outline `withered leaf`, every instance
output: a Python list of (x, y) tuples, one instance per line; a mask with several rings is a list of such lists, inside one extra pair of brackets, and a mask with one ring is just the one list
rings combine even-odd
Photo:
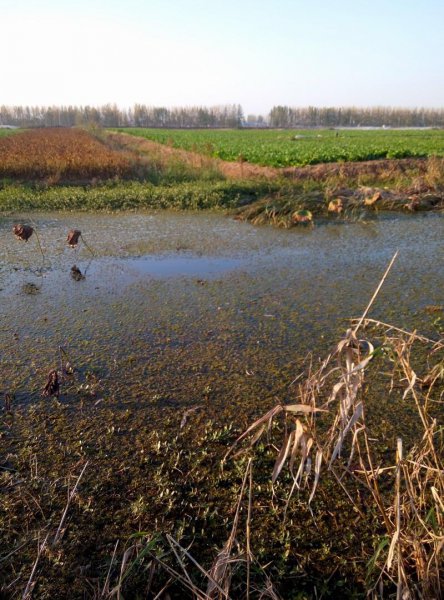
[(49, 397), (53, 396), (60, 397), (60, 385), (57, 370), (51, 370), (48, 375), (48, 379), (43, 391), (42, 394), (45, 397)]
[(81, 235), (81, 231), (76, 229), (73, 229), (68, 232), (67, 238), (67, 242), (69, 246), (73, 248), (77, 246)]
[(84, 279), (85, 279), (85, 275), (83, 275), (80, 269), (75, 265), (73, 265), (73, 266), (71, 269), (71, 277), (76, 281), (80, 281)]
[(23, 241), (28, 241), (28, 240), (32, 235), (34, 231), (34, 230), (31, 226), (27, 225), (19, 224), (17, 224), (13, 226), (13, 232), (16, 238)]

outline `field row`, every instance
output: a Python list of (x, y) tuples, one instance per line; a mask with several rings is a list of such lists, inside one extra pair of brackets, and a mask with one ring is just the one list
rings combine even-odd
[(142, 129), (123, 129), (124, 132), (176, 148), (184, 149), (227, 161), (245, 161), (262, 166), (279, 167), (300, 166), (323, 163), (344, 161), (345, 162), (392, 158), (420, 158), (432, 156), (444, 156), (444, 130), (438, 130), (344, 130), (338, 131), (326, 130), (195, 130)]
[(74, 180), (89, 180), (93, 178), (103, 178), (122, 177), (131, 175), (133, 168), (131, 160), (123, 153), (114, 151), (81, 129), (36, 129), (9, 135), (0, 135), (0, 178), (35, 179)]

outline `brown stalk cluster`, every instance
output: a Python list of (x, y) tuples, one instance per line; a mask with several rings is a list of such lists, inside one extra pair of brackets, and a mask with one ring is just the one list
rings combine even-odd
[[(438, 355), (444, 351), (444, 340), (438, 342), (365, 317), (377, 291), (365, 312), (316, 371), (309, 370), (308, 374), (297, 387), (297, 403), (277, 405), (249, 426), (228, 451), (225, 458), (243, 441), (249, 440), (249, 444), (237, 452), (236, 456), (252, 448), (264, 435), (271, 441), (273, 423), (280, 420), (283, 439), (279, 444), (273, 436), (273, 447), (279, 447), (272, 475), (274, 484), (285, 466), (289, 469), (292, 481), (284, 512), (284, 518), (291, 510), (291, 500), (295, 492), (309, 487), (307, 503), (311, 505), (324, 476), (329, 472), (363, 521), (369, 509), (378, 514), (383, 533), (374, 548), (369, 548), (369, 596), (376, 599), (395, 591), (398, 599), (442, 598), (444, 593), (443, 551), (444, 547), (444, 474), (443, 445), (439, 425), (430, 413), (430, 407), (443, 398), (444, 362)], [(404, 387), (402, 402), (411, 401), (415, 407), (422, 434), (408, 453), (404, 453), (402, 438), (398, 439), (392, 454), (394, 461), (382, 462), (377, 449), (377, 441), (367, 421), (365, 408), (369, 383), (366, 376), (373, 361), (389, 357), (393, 371), (391, 388)], [(426, 348), (436, 364), (420, 377), (412, 367), (412, 347), (417, 344)], [(374, 327), (378, 336), (378, 351), (370, 341), (357, 338), (357, 333), (360, 327)], [(362, 489), (366, 489), (368, 494), (364, 510), (361, 500)]]

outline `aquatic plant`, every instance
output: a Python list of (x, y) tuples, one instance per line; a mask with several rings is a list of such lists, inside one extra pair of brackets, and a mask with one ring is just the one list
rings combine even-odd
[[(211, 335), (194, 343), (186, 336), (162, 343), (142, 327), (138, 333), (148, 337), (141, 353), (111, 358), (112, 370), (121, 360), (121, 379), (113, 388), (88, 343), (79, 350), (74, 378), (72, 358), (61, 347), (58, 375), (64, 398), (47, 396), (45, 402), (32, 395), (32, 380), (18, 392), (31, 398), (27, 407), (21, 397), (11, 416), (3, 420), (0, 437), (6, 451), (0, 465), (0, 522), (5, 548), (1, 556), (1, 593), (7, 595), (85, 598), (147, 597), (196, 598), (261, 598), (365, 597), (389, 597), (394, 594), (438, 598), (442, 588), (440, 569), (443, 536), (442, 433), (437, 417), (442, 396), (443, 346), (426, 337), (368, 319), (368, 310), (350, 327), (321, 364), (312, 359), (294, 380), (294, 356), (289, 371), (291, 378), (271, 374), (282, 385), (276, 399), (259, 377), (250, 394), (237, 394), (244, 379), (254, 379), (253, 371), (232, 367), (222, 354), (212, 363), (205, 354), (205, 372), (198, 363), (197, 345), (211, 345)], [(421, 435), (412, 443), (415, 433), (401, 444), (384, 433), (390, 414), (416, 412)], [(190, 348), (175, 378), (160, 380), (159, 374), (185, 347)], [(220, 402), (216, 403), (219, 371), (229, 369), (228, 387), (219, 391)], [(131, 370), (134, 359), (148, 364), (146, 371)], [(179, 343), (178, 354), (166, 354), (164, 348)], [(183, 391), (178, 403), (171, 391), (175, 385)], [(78, 484), (89, 459), (94, 466)], [(150, 359), (155, 354), (166, 356), (163, 364)], [(434, 319), (440, 308), (430, 306), (428, 311)], [(184, 385), (188, 367), (192, 386)], [(215, 292), (209, 285), (197, 292)], [(425, 347), (426, 361), (417, 360)], [(20, 363), (10, 366), (20, 374)], [(217, 462), (226, 455), (222, 470)], [(130, 345), (135, 334), (128, 331)]]
[(71, 268), (70, 273), (72, 278), (76, 281), (80, 281), (86, 278), (85, 277), (85, 276), (81, 271), (76, 265), (73, 265)]
[(15, 224), (13, 227), (13, 232), (16, 238), (16, 239), (27, 242), (35, 232), (35, 236), (37, 241), (37, 243), (44, 263), (45, 260), (45, 256), (36, 227), (33, 227), (29, 225)]

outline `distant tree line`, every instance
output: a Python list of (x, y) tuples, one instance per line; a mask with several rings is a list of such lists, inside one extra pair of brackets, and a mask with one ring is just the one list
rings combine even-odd
[(411, 109), (387, 107), (372, 107), (368, 108), (346, 107), (328, 107), (320, 108), (316, 107), (298, 108), (293, 108), (286, 106), (275, 106), (269, 112), (268, 125), (273, 128), (347, 127), (444, 127), (444, 109), (433, 109), (417, 108)]
[(68, 127), (82, 125), (96, 125), (106, 127), (154, 127), (177, 128), (232, 128), (241, 127), (244, 121), (241, 105), (225, 105), (209, 107), (177, 107), (173, 108), (155, 107), (140, 104), (128, 109), (123, 109), (114, 104), (107, 104), (99, 107), (87, 106), (0, 106), (0, 126), (37, 127)]
[(197, 106), (168, 108), (136, 104), (131, 108), (123, 109), (114, 104), (99, 106), (0, 106), (0, 126), (39, 127), (94, 125), (105, 127), (150, 127), (173, 128), (228, 128), (251, 127), (289, 128), (342, 127), (444, 127), (444, 109), (432, 109), (418, 108), (410, 109), (386, 107), (358, 108), (354, 107), (317, 107), (295, 108), (287, 106), (274, 106), (268, 115), (248, 115), (245, 119), (241, 105), (237, 104), (208, 107)]

